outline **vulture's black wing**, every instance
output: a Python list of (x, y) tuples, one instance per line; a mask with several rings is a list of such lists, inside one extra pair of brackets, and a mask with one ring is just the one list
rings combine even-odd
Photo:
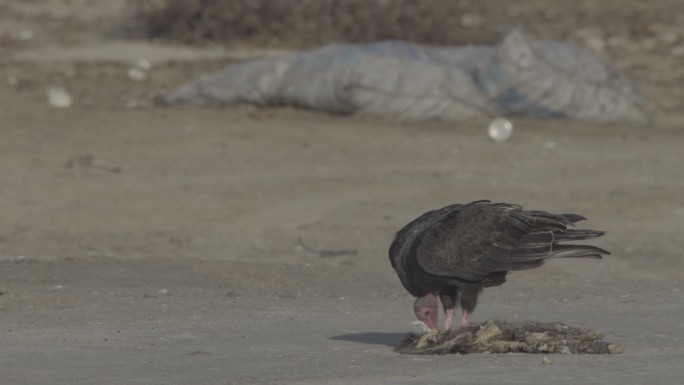
[(524, 211), (519, 205), (478, 201), (450, 210), (413, 237), (412, 243), (418, 263), (426, 272), (434, 275), (472, 281), (480, 281), (491, 273), (535, 268), (543, 264), (544, 259), (555, 257), (586, 257), (601, 258), (601, 254), (609, 254), (606, 250), (586, 245), (560, 244), (560, 242), (594, 238), (603, 235), (602, 231), (570, 229), (566, 227), (585, 218), (575, 214), (556, 215), (541, 211)]

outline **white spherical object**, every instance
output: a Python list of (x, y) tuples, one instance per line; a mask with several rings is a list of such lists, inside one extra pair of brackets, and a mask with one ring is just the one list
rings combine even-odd
[(488, 135), (495, 141), (499, 143), (508, 140), (511, 136), (513, 131), (513, 127), (512, 123), (508, 120), (504, 118), (499, 117), (491, 121), (488, 126)]

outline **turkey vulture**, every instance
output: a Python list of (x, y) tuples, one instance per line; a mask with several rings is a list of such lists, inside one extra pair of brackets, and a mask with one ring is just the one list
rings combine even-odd
[(468, 315), (474, 311), (480, 292), (486, 287), (499, 286), (505, 282), (506, 274), (510, 271), (529, 269), (541, 266), (546, 258), (571, 258), (586, 257), (599, 259), (610, 252), (591, 245), (566, 244), (562, 242), (590, 239), (602, 236), (604, 232), (600, 231), (568, 228), (586, 217), (575, 214), (553, 214), (543, 211), (525, 210), (519, 205), (480, 200), (465, 204), (455, 204), (425, 213), (408, 224), (398, 232), (389, 249), (390, 261), (407, 291), (418, 298), (414, 301), (414, 311), (418, 319), (432, 330), (438, 330), (438, 297), (442, 304), (445, 316), (445, 329), (450, 330), (454, 307), (462, 308), (462, 324), (467, 325)]

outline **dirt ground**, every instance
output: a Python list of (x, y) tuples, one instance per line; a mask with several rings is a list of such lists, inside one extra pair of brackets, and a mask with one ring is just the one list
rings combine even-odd
[[(514, 120), (516, 131), (510, 141), (497, 145), (486, 136), (485, 123), (459, 125), (439, 123), (392, 124), (288, 109), (230, 108), (164, 108), (155, 105), (155, 97), (195, 76), (249, 56), (278, 55), (278, 51), (185, 47), (122, 39), (109, 32), (125, 12), (127, 1), (8, 0), (0, 6), (0, 362), (1, 384), (344, 384), (451, 383), (476, 384), (531, 383), (679, 384), (684, 376), (684, 261), (681, 242), (684, 229), (684, 116), (682, 58), (674, 54), (684, 35), (677, 35), (671, 51), (635, 51), (615, 59), (659, 109), (653, 124), (647, 126), (597, 125), (577, 122)], [(557, 212), (578, 212), (588, 217), (587, 227), (608, 231), (596, 244), (613, 252), (606, 260), (551, 261), (538, 270), (511, 274), (505, 286), (486, 290), (472, 319), (477, 322), (493, 318), (563, 322), (606, 332), (606, 340), (622, 344), (625, 354), (608, 356), (552, 356), (548, 365), (537, 355), (406, 356), (392, 350), (413, 327), (412, 299), (402, 288), (386, 256), (393, 233), (422, 212), (442, 205), (487, 198)], [(46, 102), (47, 87), (64, 86), (75, 98), (72, 108), (52, 108)], [(144, 81), (133, 80), (126, 73), (141, 57), (153, 63)]]

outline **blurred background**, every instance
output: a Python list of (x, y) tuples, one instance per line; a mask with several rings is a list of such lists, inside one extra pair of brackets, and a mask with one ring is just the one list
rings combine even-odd
[[(168, 91), (180, 70), (184, 78), (222, 68), (237, 58), (274, 56), (280, 51), (307, 49), (330, 43), (363, 43), (391, 39), (430, 45), (496, 44), (515, 27), (522, 27), (532, 40), (555, 39), (576, 43), (591, 50), (634, 79), (639, 89), (655, 102), (660, 112), (681, 110), (682, 87), (671, 87), (684, 79), (681, 69), (684, 60), (683, 23), (684, 5), (677, 0), (641, 1), (538, 1), (532, 0), (509, 2), (490, 0), (473, 1), (349, 0), (244, 0), (119, 0), (115, 1), (73, 0), (16, 1), (7, 0), (0, 7), (0, 46), (3, 50), (5, 72), (11, 64), (7, 58), (49, 61), (74, 59), (83, 69), (78, 76), (97, 76), (105, 82), (123, 71), (90, 68), (90, 59), (145, 60), (160, 64), (144, 85), (128, 84), (124, 91), (116, 78), (107, 93), (86, 92), (76, 84), (69, 84), (74, 93), (86, 93), (75, 102), (121, 104), (133, 106), (150, 104), (154, 93)], [(53, 72), (39, 74), (64, 83), (77, 83), (63, 67), (54, 67)], [(22, 84), (20, 74), (5, 73), (15, 87), (30, 87), (29, 81)], [(178, 59), (210, 59), (179, 69)], [(141, 46), (141, 42), (155, 42), (154, 46)], [(133, 71), (133, 78), (147, 75)], [(161, 44), (175, 52), (162, 49)]]
[[(2, 383), (321, 383), (349, 383), (349, 377), (365, 383), (398, 383), (407, 376), (424, 376), (427, 382), (452, 383), (454, 378), (496, 382), (547, 382), (551, 375), (574, 384), (578, 372), (606, 384), (677, 383), (682, 377), (682, 317), (684, 202), (684, 2), (679, 0), (526, 0), (512, 1), (478, 0), (4, 0), (0, 2), (0, 294)], [(652, 120), (636, 124), (511, 116), (513, 135), (499, 144), (487, 135), (487, 119), (473, 122), (420, 121), (407, 122), (325, 113), (297, 108), (248, 105), (168, 106), (164, 97), (189, 80), (255, 59), (278, 59), (331, 43), (367, 43), (391, 39), (431, 46), (497, 45), (517, 26), (533, 41), (553, 39), (584, 47), (627, 78), (653, 106)], [(610, 340), (626, 346), (625, 360), (568, 356), (549, 368), (537, 356), (457, 357), (470, 365), (453, 365), (452, 357), (416, 359), (391, 352), (414, 320), (411, 301), (388, 262), (387, 249), (396, 230), (428, 209), (487, 198), (559, 213), (573, 212), (590, 218), (581, 225), (608, 232), (594, 243), (613, 252), (603, 261), (553, 261), (540, 269), (512, 274), (504, 287), (485, 290), (473, 322), (498, 317), (539, 320), (556, 320), (606, 331)]]

